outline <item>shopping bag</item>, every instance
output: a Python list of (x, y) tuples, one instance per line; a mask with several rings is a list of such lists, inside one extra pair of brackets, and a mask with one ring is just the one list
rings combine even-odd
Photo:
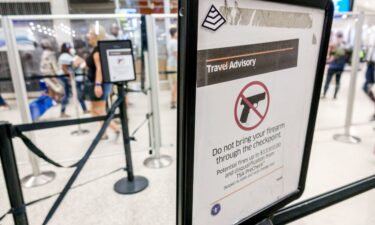
[(42, 95), (35, 100), (31, 102), (29, 106), (31, 114), (32, 120), (35, 121), (39, 119), (45, 112), (56, 104), (52, 98), (46, 95)]

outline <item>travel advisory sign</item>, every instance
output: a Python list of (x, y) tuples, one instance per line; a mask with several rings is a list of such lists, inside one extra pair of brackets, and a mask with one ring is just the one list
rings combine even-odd
[(235, 1), (213, 0), (199, 2), (198, 12), (197, 69), (195, 111), (194, 164), (192, 207), (192, 225), (208, 224), (223, 225), (236, 224), (242, 220), (284, 199), (297, 191), (299, 186), (303, 156), (319, 57), (325, 11), (320, 9), (261, 1)]

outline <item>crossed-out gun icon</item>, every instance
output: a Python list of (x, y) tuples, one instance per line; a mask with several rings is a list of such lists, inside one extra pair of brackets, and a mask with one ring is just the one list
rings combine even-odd
[[(242, 99), (241, 104), (242, 105), (244, 106), (240, 119), (240, 120), (242, 123), (246, 123), (248, 121), (248, 117), (250, 113), (250, 107), (244, 99)], [(264, 93), (260, 93), (262, 94), (259, 94), (252, 96), (246, 98), (248, 102), (249, 102), (256, 108), (258, 107), (258, 103), (261, 101), (265, 100), (266, 94)]]

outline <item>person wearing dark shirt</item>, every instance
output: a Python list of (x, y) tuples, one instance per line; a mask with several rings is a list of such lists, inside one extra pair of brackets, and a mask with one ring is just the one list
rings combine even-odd
[(345, 43), (343, 39), (343, 35), (341, 32), (337, 32), (336, 37), (336, 42), (332, 45), (330, 47), (331, 50), (329, 54), (329, 60), (328, 58), (329, 66), (327, 76), (324, 88), (323, 98), (325, 98), (331, 82), (332, 79), (335, 75), (336, 87), (335, 85), (334, 99), (336, 99), (340, 86), (340, 82), (342, 73), (343, 73), (346, 61), (346, 54)]
[[(86, 64), (88, 68), (88, 78), (91, 83), (93, 83), (91, 93), (90, 99), (91, 103), (91, 112), (93, 116), (102, 116), (106, 114), (106, 101), (108, 98), (112, 89), (112, 85), (108, 83), (103, 83), (103, 77), (101, 67), (100, 57), (97, 44), (98, 44), (98, 41), (106, 39), (106, 34), (105, 29), (99, 25), (95, 25), (90, 28), (87, 36), (89, 45), (94, 48), (86, 61)], [(116, 134), (116, 139), (119, 137), (120, 131), (119, 127), (115, 123), (111, 122), (109, 126)], [(101, 139), (108, 139), (108, 135), (106, 133)]]

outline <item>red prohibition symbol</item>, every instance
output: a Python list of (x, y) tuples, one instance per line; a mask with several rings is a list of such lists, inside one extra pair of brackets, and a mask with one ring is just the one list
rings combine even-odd
[[(252, 130), (259, 126), (264, 120), (267, 114), (269, 109), (270, 99), (270, 95), (268, 89), (265, 84), (259, 81), (253, 81), (248, 84), (241, 90), (239, 95), (236, 101), (234, 111), (235, 120), (238, 126), (242, 129), (248, 131)], [(257, 90), (257, 93), (246, 97), (246, 92), (252, 91), (253, 90)], [(259, 110), (259, 104), (266, 104), (265, 110)], [(251, 116), (253, 122), (251, 123), (248, 122)], [(267, 101), (267, 103), (264, 102)]]

